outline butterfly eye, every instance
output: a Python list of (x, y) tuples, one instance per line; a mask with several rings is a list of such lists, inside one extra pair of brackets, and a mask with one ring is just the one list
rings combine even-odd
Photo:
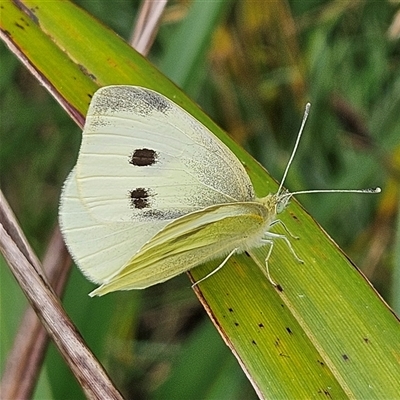
[(290, 196), (280, 197), (276, 205), (276, 213), (278, 214), (284, 211), (286, 208), (289, 202)]
[(280, 203), (277, 203), (276, 209), (276, 213), (278, 214), (282, 212), (285, 208), (285, 206), (282, 202), (278, 202)]

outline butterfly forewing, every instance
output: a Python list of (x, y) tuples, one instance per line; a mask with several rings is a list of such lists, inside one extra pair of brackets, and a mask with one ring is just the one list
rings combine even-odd
[(133, 255), (164, 226), (169, 222), (161, 220), (155, 221), (151, 224), (138, 221), (110, 222), (106, 223), (95, 219), (78, 194), (75, 169), (70, 174), (64, 186), (60, 208), (60, 226), (68, 248), (74, 259), (85, 275), (97, 283), (102, 283), (119, 270), (127, 263)]
[(242, 165), (229, 149), (206, 128), (181, 108), (163, 96), (150, 90), (131, 86), (113, 86), (100, 89), (94, 96), (88, 112), (76, 171), (79, 196), (95, 218), (101, 221), (131, 221), (133, 230), (137, 221), (172, 220), (186, 214), (212, 205), (237, 201), (252, 201), (254, 197), (252, 185)]

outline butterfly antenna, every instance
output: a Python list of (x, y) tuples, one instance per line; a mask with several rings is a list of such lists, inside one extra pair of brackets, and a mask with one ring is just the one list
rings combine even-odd
[(300, 129), (291, 155), (288, 162), (284, 173), (280, 184), (277, 192), (277, 196), (279, 196), (286, 178), (287, 174), (292, 162), (298, 147), (304, 128), (306, 122), (308, 117), (311, 104), (307, 103), (305, 107), (305, 109)]
[(295, 192), (288, 193), (288, 196), (292, 197), (292, 196), (300, 194), (319, 193), (364, 193), (368, 194), (381, 193), (381, 188), (379, 187), (375, 187), (377, 188), (357, 189), (323, 189), (299, 191)]

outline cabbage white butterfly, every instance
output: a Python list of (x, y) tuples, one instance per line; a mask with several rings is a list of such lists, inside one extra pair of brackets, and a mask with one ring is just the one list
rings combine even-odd
[[(300, 261), (285, 235), (269, 232), (277, 223), (285, 226), (276, 216), (286, 208), (293, 194), (316, 192), (308, 191), (290, 193), (283, 189), (283, 184), (298, 145), (309, 110), (307, 106), (298, 137), (277, 193), (257, 198), (250, 180), (243, 166), (232, 152), (202, 124), (176, 104), (157, 92), (136, 86), (108, 86), (100, 89), (95, 93), (89, 107), (77, 163), (64, 184), (60, 208), (60, 227), (69, 251), (84, 274), (92, 281), (101, 285), (89, 295), (102, 295), (115, 290), (141, 289), (167, 280), (210, 260), (226, 257), (224, 261), (207, 277), (221, 268), (232, 255), (265, 245), (270, 246), (266, 262), (267, 273), (270, 280), (267, 262), (273, 248), (273, 241), (278, 238), (284, 240), (295, 257)], [(380, 188), (361, 190), (344, 190), (340, 192), (379, 193)]]

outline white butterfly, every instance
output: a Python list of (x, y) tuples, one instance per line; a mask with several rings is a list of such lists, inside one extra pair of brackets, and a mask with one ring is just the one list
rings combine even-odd
[[(141, 289), (167, 280), (210, 260), (226, 257), (217, 270), (233, 255), (268, 244), (270, 247), (266, 261), (266, 265), (276, 237), (285, 240), (293, 254), (298, 259), (285, 235), (270, 232), (271, 227), (282, 222), (275, 215), (285, 209), (292, 195), (305, 192), (289, 193), (281, 188), (297, 147), (306, 118), (304, 117), (294, 150), (277, 193), (261, 198), (256, 197), (250, 180), (241, 163), (230, 150), (203, 125), (171, 100), (152, 90), (133, 86), (108, 86), (100, 89), (94, 95), (87, 114), (79, 156), (75, 167), (67, 178), (62, 195), (60, 209), (60, 225), (66, 244), (76, 263), (89, 279), (102, 285), (90, 295), (102, 295), (115, 290)], [(379, 188), (357, 192), (380, 192)]]

